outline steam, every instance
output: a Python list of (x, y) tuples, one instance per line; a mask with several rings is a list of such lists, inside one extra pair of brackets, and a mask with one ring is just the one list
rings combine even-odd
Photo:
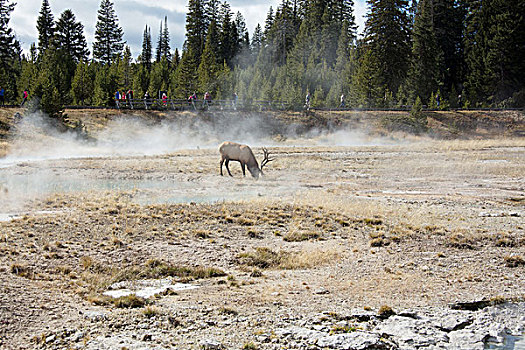
[(20, 123), (16, 125), (16, 134), (8, 156), (0, 161), (0, 168), (25, 161), (90, 157), (102, 157), (165, 154), (183, 149), (214, 148), (223, 141), (228, 140), (244, 143), (254, 146), (281, 146), (285, 145), (304, 146), (310, 145), (339, 146), (380, 145), (391, 143), (393, 141), (369, 137), (362, 131), (339, 129), (335, 130), (319, 129), (301, 130), (301, 125), (286, 125), (265, 114), (217, 113), (201, 116), (189, 113), (175, 116), (169, 116), (161, 121), (153, 121), (142, 118), (126, 115), (111, 121), (100, 132), (90, 132), (91, 139), (82, 138), (77, 132), (59, 130), (59, 125), (52, 123), (49, 118), (40, 113), (35, 113), (24, 117)]
[[(110, 158), (128, 156), (146, 156), (167, 154), (185, 149), (214, 149), (223, 141), (228, 140), (248, 144), (253, 147), (270, 146), (286, 147), (299, 146), (347, 146), (382, 145), (397, 142), (388, 139), (369, 137), (365, 132), (349, 129), (328, 127), (322, 128), (309, 128), (302, 124), (284, 124), (269, 114), (217, 112), (208, 114), (181, 113), (166, 116), (158, 120), (126, 115), (111, 121), (98, 131), (88, 130), (89, 137), (67, 129), (61, 124), (40, 113), (26, 115), (15, 127), (14, 137), (7, 157), (0, 159), (0, 220), (11, 213), (21, 214), (32, 199), (43, 198), (53, 193), (80, 192), (95, 190), (145, 190), (146, 200), (151, 199), (151, 193), (169, 194), (176, 201), (199, 201), (198, 195), (202, 195), (202, 200), (223, 200), (231, 191), (229, 182), (195, 180), (201, 182), (179, 182), (151, 179), (98, 177), (86, 169), (79, 169), (67, 162), (60, 162), (56, 168), (56, 162), (45, 162), (45, 160), (61, 160), (75, 158)], [(240, 188), (233, 193), (240, 198), (259, 196), (259, 191), (268, 192), (269, 184), (254, 184)], [(296, 183), (274, 183), (272, 188), (281, 194), (294, 192)]]

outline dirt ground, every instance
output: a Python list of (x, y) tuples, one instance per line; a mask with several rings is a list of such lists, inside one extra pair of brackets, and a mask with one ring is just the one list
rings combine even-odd
[[(145, 341), (155, 331), (158, 348), (198, 348), (200, 339), (212, 336), (227, 347), (251, 349), (261, 334), (269, 333), (284, 320), (300, 321), (322, 313), (342, 314), (353, 309), (378, 310), (386, 305), (396, 310), (419, 307), (441, 307), (453, 302), (485, 299), (523, 300), (525, 293), (525, 138), (518, 137), (459, 140), (438, 140), (422, 137), (370, 141), (367, 145), (324, 145), (314, 140), (273, 142), (268, 148), (275, 160), (267, 165), (262, 179), (243, 178), (238, 163), (230, 163), (233, 177), (219, 175), (219, 156), (215, 147), (183, 149), (156, 155), (110, 155), (41, 160), (33, 159), (5, 161), (0, 168), (0, 201), (0, 303), (0, 347), (4, 349), (89, 347), (89, 340), (133, 335)], [(114, 282), (167, 277), (199, 288), (165, 293), (133, 305), (118, 303), (103, 294)], [(262, 154), (261, 147), (253, 147), (258, 159)]]

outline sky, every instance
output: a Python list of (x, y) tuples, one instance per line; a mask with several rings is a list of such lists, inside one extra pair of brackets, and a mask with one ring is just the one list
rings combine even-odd
[[(151, 29), (152, 40), (155, 47), (159, 32), (161, 21), (167, 16), (170, 35), (170, 44), (173, 49), (177, 48), (181, 49), (185, 38), (185, 18), (188, 0), (113, 0), (114, 8), (120, 25), (124, 32), (124, 39), (130, 47), (133, 57), (137, 57), (141, 51), (143, 31), (147, 24)], [(17, 3), (11, 17), (10, 26), (15, 31), (17, 38), (21, 43), (23, 50), (28, 53), (31, 43), (37, 42), (38, 33), (36, 27), (36, 22), (41, 8), (42, 0), (10, 0)], [(49, 0), (55, 21), (65, 9), (71, 9), (77, 18), (84, 26), (84, 32), (88, 44), (88, 48), (91, 52), (97, 18), (97, 13), (100, 6), (100, 0)], [(255, 26), (259, 23), (263, 26), (270, 6), (276, 8), (282, 0), (228, 0), (234, 14), (240, 11), (246, 21), (251, 38)], [(356, 21), (359, 27), (358, 32), (362, 33), (366, 6), (365, 0), (355, 0), (355, 10)]]

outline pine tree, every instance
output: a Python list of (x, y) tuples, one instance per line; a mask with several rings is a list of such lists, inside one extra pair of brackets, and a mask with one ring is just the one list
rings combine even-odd
[[(0, 84), (6, 91), (6, 100), (13, 100), (17, 98), (18, 94), (18, 87), (17, 82), (20, 71), (21, 48), (19, 43), (16, 39), (12, 29), (9, 27), (10, 15), (16, 4), (10, 4), (8, 0), (0, 0)], [(28, 86), (23, 88), (30, 88)]]
[(217, 79), (221, 66), (218, 62), (216, 55), (218, 47), (217, 36), (218, 38), (217, 28), (215, 23), (213, 20), (209, 26), (205, 49), (204, 49), (199, 67), (197, 71), (200, 91), (209, 91), (213, 93), (216, 89)]
[(89, 54), (86, 41), (83, 33), (84, 27), (80, 22), (76, 22), (75, 16), (71, 10), (67, 9), (61, 15), (56, 24), (56, 30), (55, 37), (52, 39), (56, 41), (57, 48), (58, 46), (74, 59), (76, 64), (82, 60), (86, 60)]
[(41, 56), (49, 46), (54, 34), (55, 29), (54, 24), (54, 19), (48, 0), (43, 0), (42, 3), (40, 12), (37, 20), (38, 40), (38, 45), (39, 53)]
[[(410, 55), (411, 51), (410, 46), (410, 20), (407, 13), (408, 1), (404, 0), (366, 0), (370, 7), (365, 26), (364, 46), (369, 57), (360, 64), (366, 63), (373, 65), (360, 70), (363, 72), (378, 69), (371, 81), (380, 86), (374, 86), (363, 92), (367, 97), (367, 102), (376, 101), (382, 101), (389, 91), (395, 95), (406, 77), (409, 65)], [(371, 92), (376, 96), (369, 96)]]
[(267, 41), (269, 34), (273, 25), (274, 19), (274, 11), (272, 6), (270, 6), (265, 22), (265, 24), (263, 34), (263, 41)]
[(117, 79), (118, 85), (123, 91), (127, 91), (132, 85), (133, 80), (132, 61), (132, 57), (130, 48), (126, 45), (123, 51), (122, 58), (118, 60)]
[(95, 72), (92, 68), (96, 65), (90, 65), (80, 60), (77, 65), (74, 77), (73, 76), (71, 92), (73, 99), (73, 103), (79, 105), (92, 105), (94, 101), (93, 100), (93, 96), (95, 76)]
[(410, 101), (414, 101), (416, 97), (420, 97), (422, 101), (427, 101), (432, 93), (436, 91), (443, 82), (442, 67), (442, 63), (443, 53), (437, 43), (433, 22), (433, 0), (421, 0), (418, 5), (418, 9), (415, 17), (413, 35), (412, 61), (409, 73), (408, 82), (408, 86), (411, 91)]
[(232, 14), (229, 4), (228, 5), (225, 1), (221, 7), (219, 18), (220, 17), (222, 19), (220, 32), (219, 37), (219, 48), (218, 61), (221, 63), (225, 61), (231, 68), (232, 65), (232, 60), (238, 51), (239, 46), (237, 29), (234, 22), (231, 20)]
[(204, 12), (205, 22), (206, 28), (209, 28), (210, 23), (215, 20), (215, 23), (220, 23), (221, 21), (219, 14), (220, 7), (221, 5), (221, 1), (219, 0), (205, 0), (205, 8)]
[(441, 54), (440, 71), (439, 75), (442, 77), (442, 85), (445, 93), (449, 93), (453, 87), (458, 89), (464, 80), (464, 44), (463, 44), (465, 28), (466, 9), (463, 1), (453, 0), (433, 0), (431, 3), (431, 14), (436, 44)]
[(94, 58), (105, 64), (111, 64), (112, 61), (121, 55), (124, 45), (122, 38), (123, 36), (123, 31), (119, 24), (113, 7), (113, 3), (109, 0), (102, 0), (98, 12), (98, 18), (96, 26), (95, 39), (93, 46), (93, 54)]
[(151, 70), (152, 50), (152, 46), (150, 28), (146, 25), (143, 35), (142, 51), (141, 56), (141, 62), (146, 68), (148, 72)]
[(186, 40), (185, 44), (186, 52), (191, 54), (194, 56), (190, 59), (196, 62), (200, 62), (200, 58), (204, 49), (207, 27), (207, 20), (204, 8), (205, 0), (189, 0), (188, 11), (186, 17)]
[(97, 106), (110, 106), (115, 105), (114, 94), (118, 87), (116, 74), (109, 65), (105, 64), (97, 67), (95, 80), (94, 85), (93, 103)]
[(164, 29), (162, 33), (162, 42), (161, 55), (165, 57), (170, 61), (171, 59), (171, 54), (170, 39), (168, 27), (167, 22), (167, 16), (165, 16), (164, 25)]
[(61, 117), (64, 109), (64, 105), (70, 102), (70, 97), (71, 83), (75, 69), (75, 65), (71, 56), (67, 55), (63, 49), (58, 47), (52, 42), (50, 46), (45, 50), (43, 56), (40, 56), (39, 73), (34, 88), (34, 96), (38, 97), (40, 101), (40, 106), (42, 110), (51, 117)]
[(160, 23), (158, 39), (157, 40), (156, 55), (155, 62), (160, 62), (160, 61), (162, 57), (163, 36), (163, 32), (162, 21)]
[(523, 16), (525, 5), (523, 1), (517, 0), (506, 1), (498, 0), (483, 1), (479, 0), (468, 0), (469, 16), (467, 20), (467, 39), (466, 44), (468, 73), (465, 85), (470, 100), (479, 104), (495, 104), (511, 97), (517, 92), (525, 89), (525, 38), (525, 23)]
[(257, 24), (256, 28), (255, 26), (254, 32), (252, 36), (251, 47), (252, 52), (255, 57), (258, 55), (262, 46), (263, 38), (263, 33), (260, 24)]

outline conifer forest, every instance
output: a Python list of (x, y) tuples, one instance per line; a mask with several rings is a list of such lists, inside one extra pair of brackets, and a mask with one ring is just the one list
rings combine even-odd
[(27, 53), (23, 51), (10, 25), (10, 16), (16, 5), (12, 0), (0, 0), (0, 84), (6, 90), (6, 103), (19, 104), (25, 89), (49, 115), (59, 115), (65, 105), (113, 106), (115, 91), (133, 89), (135, 98), (142, 98), (147, 91), (152, 97), (165, 90), (170, 99), (185, 99), (195, 92), (200, 99), (207, 90), (216, 99), (232, 99), (235, 93), (242, 101), (267, 100), (287, 101), (291, 107), (301, 108), (306, 94), (310, 92), (312, 107), (337, 107), (343, 93), (347, 108), (394, 108), (418, 103), (439, 108), (525, 107), (525, 2), (521, 0), (369, 0), (364, 30), (357, 32), (353, 0), (283, 0), (277, 8), (269, 8), (265, 22), (257, 25), (253, 33), (249, 33), (242, 12), (234, 13), (226, 0), (189, 0), (187, 6), (185, 42), (181, 50), (171, 48), (168, 18), (155, 30), (145, 25), (141, 52), (135, 57), (123, 39), (124, 35), (112, 0), (101, 0), (97, 15), (96, 31), (92, 47), (88, 47), (82, 25), (70, 9), (58, 14), (52, 13), (48, 0), (43, 0), (37, 21), (38, 39)]

